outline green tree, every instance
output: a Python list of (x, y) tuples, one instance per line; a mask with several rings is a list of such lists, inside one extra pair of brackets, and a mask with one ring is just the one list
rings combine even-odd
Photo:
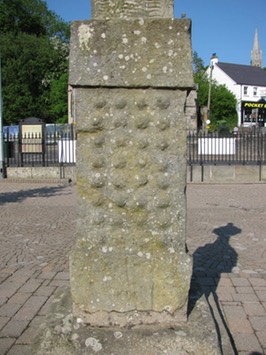
[(211, 128), (216, 131), (221, 125), (225, 125), (232, 131), (235, 126), (237, 126), (238, 121), (236, 109), (237, 101), (235, 95), (226, 88), (225, 85), (219, 85), (216, 83), (214, 83), (211, 99), (211, 112), (210, 116), (211, 122)]
[(50, 94), (51, 106), (50, 113), (53, 117), (55, 122), (58, 123), (67, 123), (68, 119), (67, 111), (68, 109), (68, 74), (64, 72), (59, 79), (60, 80), (53, 80), (51, 84), (51, 89)]
[(193, 51), (192, 56), (192, 66), (193, 72), (195, 76), (200, 76), (205, 72), (206, 68), (205, 68), (203, 60), (201, 59), (196, 51)]
[[(215, 131), (222, 125), (226, 125), (231, 131), (237, 124), (237, 114), (236, 109), (237, 101), (235, 95), (224, 86), (219, 84), (213, 80), (211, 86), (210, 117), (211, 122), (210, 126), (210, 130)], [(203, 64), (203, 61), (199, 57), (195, 51), (193, 54), (193, 63), (194, 79), (196, 84), (198, 88), (197, 93), (197, 104), (199, 108), (206, 107), (208, 102), (209, 84), (210, 86), (209, 80), (206, 74), (206, 69)]]
[(56, 35), (63, 40), (68, 40), (70, 31), (69, 24), (65, 22), (57, 15), (53, 12), (48, 10), (46, 2), (43, 0), (0, 0), (0, 33), (9, 33), (11, 32), (17, 34), (21, 32), (38, 36), (46, 35), (51, 37)]
[[(62, 112), (56, 116), (53, 106), (58, 104), (51, 100), (51, 92), (53, 83), (61, 78), (63, 74), (67, 73), (69, 29), (69, 24), (65, 23), (56, 15), (52, 12), (48, 10), (45, 1), (39, 0), (0, 0), (0, 49), (2, 60), (3, 115), (4, 120), (4, 124), (17, 124), (21, 119), (32, 116), (38, 117), (48, 122), (55, 120), (62, 117)], [(63, 96), (67, 98), (67, 89)], [(67, 115), (67, 106), (63, 115)], [(52, 95), (58, 97), (59, 95)]]

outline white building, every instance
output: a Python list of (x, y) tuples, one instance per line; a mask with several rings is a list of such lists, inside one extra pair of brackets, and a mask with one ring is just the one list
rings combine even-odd
[(235, 96), (237, 100), (238, 125), (247, 127), (253, 125), (262, 126), (266, 126), (266, 71), (261, 68), (262, 62), (262, 56), (258, 40), (258, 34), (256, 30), (253, 48), (251, 52), (251, 65), (243, 65), (219, 62), (218, 57), (214, 54), (211, 59), (210, 65), (207, 70), (207, 74), (211, 80), (215, 80), (218, 84), (226, 86)]

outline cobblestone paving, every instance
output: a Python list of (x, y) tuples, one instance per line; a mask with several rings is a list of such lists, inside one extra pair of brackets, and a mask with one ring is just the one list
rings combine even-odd
[[(214, 320), (214, 325), (219, 333), (219, 324), (218, 319), (224, 323), (235, 349), (235, 354), (246, 355), (266, 354), (266, 235), (265, 230), (266, 208), (266, 184), (248, 185), (191, 185), (187, 188), (188, 200), (188, 249), (193, 258), (194, 270), (193, 277), (194, 297), (191, 306), (202, 295), (207, 298)], [(0, 355), (31, 355), (30, 345), (46, 315), (55, 293), (60, 288), (69, 286), (68, 255), (74, 242), (75, 224), (75, 186), (50, 183), (15, 183), (6, 181), (0, 181), (0, 239), (1, 243), (0, 254)]]
[(213, 314), (214, 321), (222, 321), (228, 328), (228, 333), (232, 338), (232, 342), (235, 348), (235, 353), (242, 355), (253, 355), (266, 354), (266, 221), (266, 184), (220, 185), (202, 185), (188, 185), (188, 248), (193, 258), (194, 269), (193, 278), (196, 285), (201, 286), (202, 292), (197, 295), (195, 302), (203, 293), (210, 302), (210, 309)]
[(17, 355), (31, 355), (30, 346), (38, 331), (39, 325), (43, 322), (48, 309), (58, 288), (69, 287), (69, 273), (68, 256), (74, 241), (75, 225), (75, 187), (66, 185), (31, 183), (9, 183), (5, 181), (0, 183), (0, 239), (1, 243), (0, 256), (0, 354)]

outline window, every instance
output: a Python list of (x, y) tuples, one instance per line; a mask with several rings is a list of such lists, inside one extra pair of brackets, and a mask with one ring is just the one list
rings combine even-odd
[(243, 94), (246, 95), (248, 95), (248, 87), (246, 86), (244, 86), (243, 90)]
[(257, 87), (253, 87), (253, 96), (257, 96), (258, 87), (257, 89)]

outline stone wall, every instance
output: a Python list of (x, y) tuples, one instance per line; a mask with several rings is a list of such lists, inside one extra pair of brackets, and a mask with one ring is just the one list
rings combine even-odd
[[(187, 183), (199, 183), (203, 182), (208, 183), (253, 183), (266, 182), (266, 165), (222, 165), (216, 166), (210, 165), (206, 165), (202, 168), (199, 164), (191, 166), (187, 166)], [(76, 166), (65, 166), (61, 172), (59, 167), (26, 167), (22, 168), (12, 167), (7, 168), (7, 179), (71, 179), (71, 181), (76, 182)]]

